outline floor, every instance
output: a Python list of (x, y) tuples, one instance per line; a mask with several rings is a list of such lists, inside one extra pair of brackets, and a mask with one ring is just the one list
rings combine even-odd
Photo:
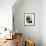
[(11, 40), (6, 40), (6, 42), (2, 43), (0, 46), (16, 46), (15, 41), (15, 39)]
[[(20, 44), (22, 46), (24, 45), (21, 41), (24, 41), (22, 40), (22, 37), (19, 37), (21, 36), (19, 32), (19, 35), (17, 34), (17, 35), (15, 35), (14, 37), (12, 37), (13, 39), (10, 40), (3, 39), (2, 38), (0, 39), (0, 46), (16, 46), (16, 45), (18, 46)], [(19, 41), (19, 44), (18, 44), (18, 42), (17, 42), (17, 44), (16, 44), (16, 41)], [(20, 35), (20, 36), (19, 35)], [(5, 42), (4, 42), (5, 41)], [(2, 42), (3, 42), (3, 43)]]

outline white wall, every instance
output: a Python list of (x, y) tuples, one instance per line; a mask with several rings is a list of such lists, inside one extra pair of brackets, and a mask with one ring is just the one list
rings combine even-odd
[(41, 21), (40, 19), (41, 23), (40, 21), (41, 25), (41, 36), (42, 40), (41, 38), (42, 42), (42, 46), (46, 46), (46, 0), (42, 0), (41, 3)]
[(15, 0), (0, 0), (0, 27), (6, 27), (10, 29), (12, 28), (12, 8), (13, 4), (17, 1)]
[[(39, 0), (23, 0), (23, 2), (15, 9), (14, 10), (15, 22), (15, 28), (19, 31), (17, 32), (22, 32), (25, 39), (27, 37), (29, 39), (31, 39), (35, 41), (36, 46), (41, 46), (41, 28), (40, 21), (41, 17), (40, 19), (41, 15), (41, 1)], [(24, 26), (24, 13), (35, 13), (35, 26)], [(15, 6), (15, 5), (14, 4), (14, 6)]]

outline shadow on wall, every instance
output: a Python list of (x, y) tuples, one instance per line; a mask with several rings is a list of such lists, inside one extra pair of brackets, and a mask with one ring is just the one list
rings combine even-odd
[[(25, 38), (29, 39), (33, 39), (36, 45), (37, 46), (41, 46), (41, 42), (40, 33), (40, 25), (39, 27), (40, 23), (40, 13), (41, 15), (40, 10), (41, 6), (40, 8), (41, 5), (39, 4), (41, 3), (40, 0), (36, 0), (38, 1), (34, 0), (33, 1), (31, 0), (25, 0), (21, 3), (20, 4), (20, 5), (17, 4), (18, 7), (16, 8), (17, 7), (13, 7), (14, 17), (15, 15), (14, 19), (15, 17), (15, 28), (19, 31), (17, 32), (22, 32), (23, 34), (24, 39), (27, 39)], [(24, 13), (34, 13), (35, 11), (35, 26), (24, 26)], [(14, 6), (16, 6), (15, 3)], [(36, 34), (39, 33), (38, 35)], [(37, 29), (37, 33), (36, 31)], [(28, 37), (27, 35), (28, 33)], [(30, 34), (30, 32), (31, 32), (31, 33)], [(27, 34), (26, 35), (26, 33), (27, 33)]]

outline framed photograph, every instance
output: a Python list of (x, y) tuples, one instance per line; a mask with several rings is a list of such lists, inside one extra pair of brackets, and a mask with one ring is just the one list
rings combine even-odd
[(24, 13), (24, 25), (30, 26), (34, 26), (35, 24), (35, 13)]

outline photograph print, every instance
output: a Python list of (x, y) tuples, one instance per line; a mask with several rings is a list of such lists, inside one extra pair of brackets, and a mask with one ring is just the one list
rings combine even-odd
[(24, 25), (26, 25), (31, 26), (32, 24), (32, 26), (35, 25), (35, 13), (24, 13)]

